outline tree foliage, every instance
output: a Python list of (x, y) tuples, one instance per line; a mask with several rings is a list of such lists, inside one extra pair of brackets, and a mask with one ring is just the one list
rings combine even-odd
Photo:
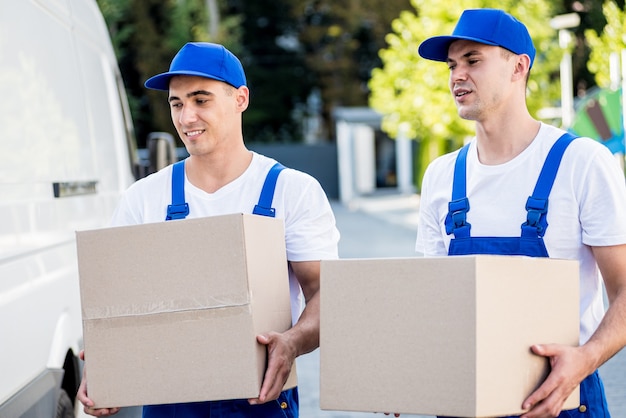
[[(577, 33), (579, 42), (574, 54), (574, 79), (584, 87), (595, 83), (587, 68), (588, 49), (583, 41), (583, 29), (592, 27), (600, 34), (606, 22), (597, 0), (531, 0), (520, 2), (509, 0), (442, 0), (438, 2), (423, 0), (349, 0), (341, 2), (324, 0), (97, 0), (108, 25), (126, 86), (140, 147), (150, 131), (167, 131), (173, 133), (167, 104), (162, 93), (146, 90), (142, 83), (150, 76), (168, 69), (172, 56), (187, 41), (210, 41), (224, 44), (243, 60), (251, 90), (251, 104), (244, 118), (244, 134), (247, 141), (298, 141), (301, 137), (301, 120), (309, 111), (307, 100), (313, 91), (321, 92), (324, 127), (322, 135), (332, 140), (332, 109), (337, 106), (365, 106), (370, 103), (385, 115), (384, 127), (393, 137), (403, 125), (410, 136), (419, 139), (427, 161), (451, 146), (455, 147), (471, 130), (471, 125), (458, 119), (447, 91), (447, 71), (445, 66), (419, 59), (416, 46), (428, 36), (449, 33), (462, 9), (472, 7), (499, 7), (510, 11), (528, 24), (539, 52), (529, 85), (529, 106), (533, 112), (547, 104), (554, 105), (559, 92), (558, 65), (560, 58), (556, 32), (549, 27), (548, 20), (553, 14), (567, 10), (579, 11), (583, 20)], [(602, 71), (608, 72), (603, 49), (592, 46), (595, 53), (588, 69), (598, 73), (598, 82), (604, 84)], [(615, 33), (624, 33), (622, 14), (608, 28), (615, 27)], [(624, 0), (611, 0), (619, 7), (623, 7)], [(609, 36), (610, 28), (599, 41)], [(592, 33), (588, 39), (595, 45)]]
[(242, 28), (243, 34), (242, 42), (245, 47), (244, 61), (251, 89), (251, 104), (244, 118), (244, 130), (247, 140), (262, 142), (283, 142), (300, 141), (302, 137), (302, 120), (312, 109), (308, 109), (307, 102), (313, 91), (321, 91), (323, 126), (322, 135), (327, 136), (331, 130), (331, 111), (336, 106), (367, 106), (368, 99), (367, 83), (371, 70), (381, 64), (376, 52), (384, 46), (384, 39), (394, 17), (402, 10), (410, 7), (409, 0), (352, 0), (341, 2), (326, 0), (258, 0), (253, 2), (233, 2), (231, 10), (243, 16)]
[(597, 84), (601, 87), (609, 87), (611, 83), (611, 78), (609, 61), (611, 53), (621, 54), (621, 51), (626, 50), (626, 8), (620, 9), (617, 3), (608, 0), (603, 3), (603, 13), (606, 19), (606, 23), (600, 35), (593, 29), (587, 29), (585, 32), (585, 37), (591, 50), (590, 58), (587, 64), (589, 71), (595, 74)]
[(369, 91), (368, 84), (372, 70), (382, 64), (377, 52), (385, 46), (385, 36), (390, 30), (392, 21), (403, 10), (411, 9), (410, 0), (352, 0), (339, 2), (330, 0), (295, 0), (293, 9), (294, 17), (299, 23), (299, 41), (304, 51), (307, 65), (314, 77), (314, 84), (321, 92), (323, 107), (322, 112), (328, 126), (331, 122), (331, 113), (336, 106), (368, 106)]
[[(148, 133), (155, 130), (173, 132), (166, 102), (162, 93), (146, 90), (142, 84), (149, 76), (167, 70), (172, 57), (186, 41), (208, 41), (222, 43), (242, 59), (251, 91), (251, 102), (244, 118), (244, 135), (247, 141), (282, 142), (298, 141), (302, 138), (301, 120), (308, 112), (307, 101), (312, 91), (320, 91), (324, 104), (325, 128), (322, 132), (329, 135), (331, 123), (330, 114), (333, 106), (366, 106), (368, 102), (367, 82), (372, 69), (381, 63), (376, 51), (384, 46), (385, 35), (390, 29), (390, 22), (401, 10), (410, 8), (410, 0), (352, 0), (341, 2), (325, 0), (97, 0), (110, 30), (126, 86), (140, 147)], [(209, 15), (209, 5), (217, 5), (219, 26), (218, 35), (210, 36), (209, 24), (217, 17)]]
[(305, 100), (311, 88), (312, 78), (306, 67), (303, 55), (294, 41), (297, 40), (297, 23), (291, 17), (292, 4), (285, 0), (259, 0), (252, 2), (230, 1), (225, 13), (229, 15), (235, 14), (241, 16), (240, 26), (242, 50), (239, 55), (244, 66), (250, 91), (250, 105), (244, 116), (244, 137), (251, 142), (288, 142), (300, 136), (299, 124), (292, 114)]
[(448, 69), (445, 63), (438, 63), (423, 59), (418, 54), (418, 46), (422, 41), (431, 36), (451, 34), (458, 19), (464, 9), (489, 7), (500, 8), (508, 11), (526, 24), (533, 39), (537, 53), (528, 84), (528, 107), (533, 114), (543, 107), (554, 106), (560, 96), (558, 79), (559, 63), (563, 53), (558, 44), (557, 34), (548, 24), (551, 17), (557, 14), (552, 2), (545, 0), (527, 0), (523, 2), (515, 0), (445, 0), (435, 2), (425, 0), (411, 0), (414, 10), (402, 12), (392, 24), (393, 32), (387, 36), (388, 47), (379, 52), (384, 66), (373, 71), (370, 86), (372, 92), (370, 100), (371, 106), (383, 114), (383, 129), (392, 137), (397, 137), (401, 128), (405, 135), (420, 142), (420, 155), (418, 163), (423, 171), (428, 162), (444, 152), (459, 147), (466, 137), (473, 134), (473, 124), (459, 118), (448, 88)]

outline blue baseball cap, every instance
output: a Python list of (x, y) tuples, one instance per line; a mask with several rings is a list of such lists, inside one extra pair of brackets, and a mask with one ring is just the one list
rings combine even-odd
[(451, 36), (437, 36), (429, 38), (422, 42), (418, 49), (419, 54), (424, 58), (437, 61), (446, 61), (449, 47), (451, 43), (457, 40), (467, 40), (489, 45), (502, 47), (518, 55), (525, 54), (530, 57), (530, 68), (534, 61), (536, 51), (528, 31), (524, 24), (511, 15), (499, 9), (470, 9), (463, 12)]
[(192, 42), (184, 45), (175, 56), (172, 61), (168, 72), (156, 75), (148, 79), (145, 83), (145, 87), (152, 89), (168, 91), (170, 78), (178, 75), (197, 76), (204, 77), (213, 79), (227, 83), (237, 88), (246, 85), (246, 77), (241, 63), (238, 58), (223, 46), (218, 44), (201, 42)]

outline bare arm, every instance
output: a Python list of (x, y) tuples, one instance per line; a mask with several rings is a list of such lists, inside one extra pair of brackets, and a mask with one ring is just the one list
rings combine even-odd
[(308, 353), (318, 348), (319, 344), (320, 310), (319, 294), (320, 284), (320, 261), (309, 261), (307, 262), (292, 262), (291, 267), (295, 274), (303, 291), (306, 303), (305, 308), (297, 323), (287, 333), (296, 342), (297, 350), (296, 356)]
[(618, 246), (594, 247), (593, 252), (602, 274), (609, 302), (609, 308), (595, 333), (584, 346), (589, 356), (595, 360), (594, 370), (610, 359), (626, 345), (626, 245)]

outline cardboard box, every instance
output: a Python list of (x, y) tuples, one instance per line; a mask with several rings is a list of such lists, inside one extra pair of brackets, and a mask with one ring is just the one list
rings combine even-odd
[[(255, 215), (235, 214), (229, 215), (77, 232), (77, 240), (88, 390), (97, 407), (125, 406), (258, 397), (266, 364), (266, 348), (255, 341), (258, 334), (270, 331), (284, 331), (292, 325), (283, 221)], [(294, 365), (286, 389), (297, 385)]]
[[(530, 346), (539, 343), (558, 343), (577, 346), (579, 337), (579, 274), (577, 261), (519, 257), (479, 255), (435, 258), (416, 258), (321, 261), (320, 405), (322, 409), (474, 417), (518, 415), (523, 401), (545, 379), (549, 366), (547, 359), (531, 354)], [(577, 389), (566, 402), (566, 409), (577, 408), (580, 402)]]

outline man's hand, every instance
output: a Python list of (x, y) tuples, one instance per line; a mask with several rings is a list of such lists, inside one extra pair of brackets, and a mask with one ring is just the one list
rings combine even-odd
[[(120, 408), (94, 408), (94, 402), (88, 397), (87, 392), (87, 387), (86, 368), (83, 368), (83, 375), (77, 394), (77, 398), (83, 405), (85, 413), (93, 416), (100, 417), (113, 415), (119, 412)], [(84, 354), (84, 350), (79, 351), (79, 358), (84, 361), (85, 356)]]
[(251, 404), (260, 404), (277, 399), (282, 391), (283, 387), (289, 376), (296, 357), (296, 350), (290, 345), (288, 337), (284, 334), (272, 332), (265, 334), (257, 335), (257, 341), (267, 347), (268, 357), (268, 364), (258, 398), (248, 400)]
[(271, 332), (263, 334), (257, 336), (257, 341), (267, 347), (268, 357), (268, 363), (265, 375), (258, 398), (250, 399), (250, 404), (258, 404), (267, 402), (278, 398), (287, 379), (297, 356), (311, 352), (319, 346), (319, 295), (320, 261), (303, 261), (301, 262), (290, 262), (289, 267), (294, 272), (305, 298), (306, 305), (297, 322), (293, 327), (283, 333)]
[(524, 401), (522, 408), (528, 411), (520, 418), (532, 418), (557, 417), (560, 413), (565, 402), (579, 383), (595, 370), (589, 357), (585, 355), (583, 347), (574, 347), (552, 344), (536, 345), (530, 347), (535, 354), (549, 358), (551, 367), (551, 371), (543, 384)]

